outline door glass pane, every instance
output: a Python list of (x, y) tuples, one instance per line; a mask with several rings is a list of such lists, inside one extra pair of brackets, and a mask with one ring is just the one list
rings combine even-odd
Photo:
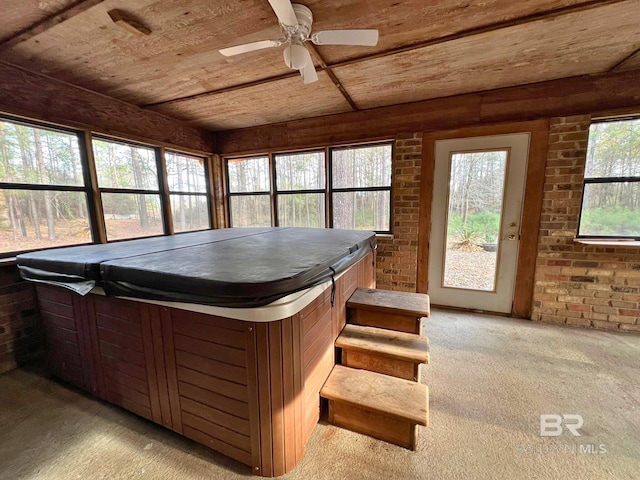
[(278, 216), (279, 226), (284, 227), (316, 227), (321, 228), (325, 226), (324, 194), (280, 194), (278, 197)]
[(452, 154), (450, 164), (449, 190), (446, 247), (443, 286), (448, 287), (488, 291), (494, 291), (497, 267), (497, 252), (499, 248), (501, 217), (508, 151), (483, 151)]
[(159, 195), (145, 194), (111, 193), (102, 193), (102, 199), (107, 236), (108, 241), (149, 236), (163, 234), (163, 223)]
[(267, 193), (266, 195), (252, 195), (232, 196), (230, 199), (230, 218), (232, 227), (271, 227), (271, 211), (270, 198)]

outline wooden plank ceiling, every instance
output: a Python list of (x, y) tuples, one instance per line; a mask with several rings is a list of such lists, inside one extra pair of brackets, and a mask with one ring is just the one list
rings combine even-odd
[[(301, 0), (314, 12), (314, 31), (349, 28), (377, 28), (381, 34), (377, 47), (318, 46), (312, 53), (319, 72), (320, 82), (307, 85), (282, 62), (282, 47), (226, 58), (219, 54), (218, 49), (247, 42), (281, 37), (277, 20), (267, 0), (226, 1), (194, 0), (79, 0), (22, 1), (0, 0), (3, 17), (0, 33), (0, 60), (42, 74), (213, 130), (235, 129), (468, 93), (580, 75), (640, 69), (640, 2), (636, 0), (533, 0), (521, 3), (510, 0), (411, 0), (407, 1), (357, 0)], [(117, 8), (140, 26), (150, 30), (150, 35), (137, 35), (114, 24), (107, 12)]]

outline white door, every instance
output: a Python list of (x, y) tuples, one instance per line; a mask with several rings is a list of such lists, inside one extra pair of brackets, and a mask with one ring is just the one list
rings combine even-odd
[(432, 304), (506, 313), (511, 313), (513, 299), (521, 217), (530, 134), (523, 133), (504, 135), (435, 141), (435, 168), (429, 249), (428, 290)]

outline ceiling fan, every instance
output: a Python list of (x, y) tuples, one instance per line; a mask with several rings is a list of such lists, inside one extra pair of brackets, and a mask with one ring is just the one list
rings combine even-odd
[(319, 80), (309, 51), (303, 44), (309, 41), (316, 45), (343, 45), (376, 46), (378, 39), (378, 31), (374, 29), (340, 30), (331, 30), (312, 33), (313, 14), (309, 8), (300, 4), (292, 4), (290, 0), (268, 0), (277, 17), (284, 37), (278, 40), (264, 40), (218, 50), (223, 56), (231, 56), (262, 49), (281, 46), (287, 44), (284, 50), (284, 62), (290, 68), (299, 71), (304, 83), (311, 83)]

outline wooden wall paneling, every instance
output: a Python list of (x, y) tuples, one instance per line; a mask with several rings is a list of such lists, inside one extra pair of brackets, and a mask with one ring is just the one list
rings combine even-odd
[(144, 110), (134, 105), (59, 81), (47, 76), (35, 74), (19, 67), (0, 61), (0, 76), (3, 80), (0, 84), (0, 111), (33, 118), (68, 126), (99, 131), (101, 133), (144, 142), (150, 142), (160, 146), (177, 147), (196, 153), (210, 154), (214, 150), (213, 137), (209, 132), (193, 127), (173, 118), (152, 111)]
[[(158, 373), (156, 356), (154, 346), (154, 337), (151, 324), (151, 310), (159, 307), (141, 303), (139, 304), (142, 339), (145, 361), (145, 366), (151, 409), (152, 420), (157, 423), (164, 425), (170, 429), (171, 425), (165, 425), (160, 403), (160, 392), (157, 371)], [(164, 373), (160, 376), (164, 377)]]
[(504, 122), (515, 122), (560, 116), (588, 114), (620, 108), (640, 107), (640, 85), (637, 81), (638, 71), (634, 70), (600, 75), (586, 75), (488, 91), (371, 109), (286, 122), (279, 124), (225, 131), (216, 133), (218, 152), (224, 155), (232, 155), (282, 149), (286, 150), (385, 138), (404, 132), (431, 132), (480, 125), (488, 125)]
[(178, 382), (177, 376), (175, 348), (173, 339), (172, 320), (168, 307), (162, 307), (159, 312), (160, 314), (160, 320), (163, 349), (164, 353), (165, 373), (166, 377), (171, 421), (173, 430), (181, 434), (183, 433)]
[(528, 132), (531, 133), (530, 147), (521, 225), (521, 239), (518, 252), (516, 280), (512, 315), (523, 318), (528, 318), (530, 313), (537, 251), (537, 237), (542, 205), (542, 193), (548, 141), (548, 119), (534, 121), (511, 123), (472, 127), (431, 133), (426, 133), (423, 138), (423, 157), (421, 178), (419, 237), (417, 272), (417, 292), (428, 293), (428, 261), (432, 191), (435, 163), (434, 150), (435, 140)]

